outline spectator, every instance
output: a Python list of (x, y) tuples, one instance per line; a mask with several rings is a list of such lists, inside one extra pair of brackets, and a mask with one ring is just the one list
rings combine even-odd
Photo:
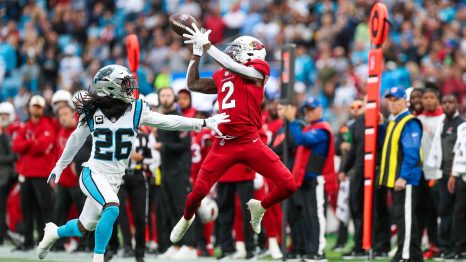
[[(54, 222), (58, 224), (64, 224), (68, 219), (68, 215), (72, 206), (74, 204), (79, 214), (84, 205), (84, 198), (79, 188), (78, 178), (79, 174), (76, 169), (76, 165), (69, 165), (64, 171), (58, 185), (52, 184), (55, 189)], [(65, 147), (67, 141), (72, 132), (74, 131), (77, 125), (77, 119), (74, 117), (75, 111), (67, 104), (57, 108), (57, 113), (60, 125), (55, 142), (55, 148), (56, 160), (61, 155)], [(65, 241), (66, 239), (62, 240), (58, 240), (61, 242), (56, 247), (63, 250)]]
[(226, 26), (227, 29), (225, 33), (225, 37), (229, 38), (234, 36), (238, 34), (241, 28), (245, 22), (247, 17), (245, 13), (240, 9), (240, 5), (237, 1), (236, 3), (232, 4), (231, 8), (223, 17), (223, 21)]
[(421, 161), (420, 150), (421, 145), (422, 127), (420, 121), (415, 118), (410, 114), (406, 105), (406, 93), (402, 88), (394, 87), (389, 89), (385, 97), (388, 101), (388, 109), (390, 114), (388, 126), (382, 125), (379, 131), (384, 140), (381, 158), (381, 165), (380, 178), (378, 182), (379, 186), (386, 187), (394, 189), (393, 194), (393, 209), (395, 216), (395, 222), (397, 226), (397, 251), (393, 261), (403, 261), (407, 260), (418, 261), (423, 261), (422, 253), (420, 245), (421, 242), (418, 224), (417, 209), (417, 205), (419, 197), (419, 186), (422, 170), (420, 165)]
[(61, 59), (60, 63), (59, 72), (60, 80), (61, 78), (60, 86), (64, 89), (70, 90), (73, 84), (78, 81), (80, 76), (83, 71), (82, 58), (76, 55), (76, 47), (72, 45), (68, 45), (65, 49), (65, 56)]
[[(179, 217), (183, 215), (186, 198), (190, 189), (189, 178), (191, 163), (191, 155), (190, 151), (191, 139), (188, 132), (158, 130), (158, 135), (159, 141), (154, 148), (160, 151), (162, 164), (161, 168), (162, 176), (162, 197), (165, 204), (166, 222), (163, 228), (158, 228), (158, 232), (169, 230), (174, 227), (177, 222)], [(197, 257), (197, 253), (194, 242), (194, 234), (193, 229), (188, 230), (182, 241), (170, 247), (160, 258), (181, 258), (188, 259)], [(162, 88), (159, 92), (160, 103), (164, 114), (171, 114), (178, 115), (175, 104), (175, 96), (174, 91), (170, 88)]]
[[(122, 257), (130, 257), (135, 256), (137, 262), (143, 261), (146, 246), (145, 235), (145, 224), (147, 220), (147, 186), (148, 188), (145, 172), (149, 171), (149, 166), (152, 161), (152, 153), (150, 148), (148, 147), (149, 139), (147, 135), (143, 133), (138, 133), (136, 141), (133, 146), (133, 150), (130, 157), (130, 162), (123, 179), (123, 183), (119, 190), (118, 195), (120, 202), (120, 214), (118, 220), (123, 237), (124, 247)], [(126, 201), (130, 201), (134, 222), (135, 230), (134, 237), (136, 242), (136, 246), (134, 252), (132, 245), (132, 238), (131, 228), (127, 212)], [(113, 234), (119, 234), (114, 231)]]
[(285, 116), (288, 121), (292, 121), (289, 126), (291, 135), (293, 139), (298, 147), (293, 168), (293, 174), (299, 186), (298, 190), (296, 194), (301, 194), (302, 198), (307, 200), (302, 202), (302, 217), (304, 226), (301, 230), (303, 242), (304, 259), (316, 261), (326, 261), (323, 249), (326, 243), (325, 236), (326, 220), (324, 216), (324, 183), (330, 176), (335, 176), (333, 159), (334, 157), (334, 146), (333, 133), (328, 123), (322, 119), (322, 107), (320, 102), (316, 98), (308, 97), (301, 107), (305, 117), (306, 126), (302, 131), (299, 122), (295, 121), (297, 111), (296, 107), (288, 106), (285, 110)]
[(8, 127), (12, 124), (15, 119), (15, 113), (13, 105), (8, 102), (0, 103), (0, 173), (0, 246), (3, 245), (7, 231), (6, 216), (7, 218), (6, 209), (6, 204), (8, 195), (15, 181), (15, 175), (14, 164), (16, 157), (11, 148), (11, 134), (7, 131)]
[[(34, 222), (39, 226), (43, 225), (47, 222), (51, 221), (52, 216), (51, 195), (51, 190), (47, 182), (48, 175), (52, 169), (52, 162), (48, 160), (53, 159), (53, 144), (55, 140), (55, 130), (51, 125), (49, 119), (44, 116), (44, 111), (46, 103), (44, 98), (36, 95), (31, 98), (29, 104), (29, 111), (30, 118), (18, 132), (17, 136), (14, 138), (12, 147), (13, 151), (19, 155), (17, 166), (17, 170), (19, 174), (19, 180), (21, 187), (21, 204), (25, 228), (25, 237), (24, 244), (17, 248), (21, 250), (29, 250), (33, 248)], [(39, 239), (41, 239), (43, 234), (42, 228), (37, 228)]]
[(196, 115), (196, 111), (197, 110), (192, 107), (192, 101), (191, 92), (187, 89), (181, 89), (178, 93), (177, 102), (180, 107), (181, 110), (181, 114), (186, 117), (193, 117)]

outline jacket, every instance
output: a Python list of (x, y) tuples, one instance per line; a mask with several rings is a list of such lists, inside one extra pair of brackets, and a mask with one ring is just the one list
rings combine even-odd
[(3, 186), (7, 184), (10, 179), (14, 174), (14, 163), (16, 159), (16, 155), (13, 152), (11, 148), (11, 142), (10, 137), (5, 133), (7, 132), (4, 132), (0, 134), (0, 186)]
[(53, 158), (54, 160), (53, 150), (55, 138), (55, 134), (54, 129), (48, 118), (43, 117), (36, 123), (34, 123), (30, 120), (18, 131), (16, 136), (13, 141), (12, 148), (15, 153), (19, 154), (19, 158), (17, 164), (17, 172), (27, 178), (47, 178), (53, 167)]

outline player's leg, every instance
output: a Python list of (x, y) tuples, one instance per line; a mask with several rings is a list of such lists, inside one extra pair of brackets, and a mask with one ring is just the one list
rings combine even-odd
[(263, 216), (266, 210), (267, 209), (292, 195), (297, 190), (297, 186), (290, 172), (280, 160), (278, 156), (268, 147), (259, 140), (254, 145), (250, 150), (246, 150), (244, 156), (245, 162), (257, 172), (269, 179), (275, 186), (273, 190), (265, 196), (265, 198), (261, 201), (252, 199), (248, 202), (248, 206), (251, 213), (251, 224), (253, 229), (257, 234), (260, 233), (261, 228), (260, 224)]
[(195, 213), (199, 207), (202, 200), (210, 191), (211, 188), (214, 184), (226, 171), (229, 168), (234, 164), (236, 160), (234, 156), (233, 148), (226, 146), (225, 147), (221, 146), (216, 142), (204, 161), (198, 176), (195, 182), (191, 193), (189, 193), (187, 197), (183, 216), (173, 229), (170, 235), (170, 240), (174, 243), (179, 242), (190, 226), (194, 218)]
[(96, 206), (101, 210), (100, 214), (100, 218), (96, 226), (95, 231), (94, 261), (103, 261), (105, 251), (113, 231), (113, 226), (119, 214), (119, 200), (116, 191), (108, 181), (108, 179), (102, 175), (93, 173), (86, 166), (83, 170), (80, 180), (81, 189), (82, 189), (86, 196), (90, 197)]

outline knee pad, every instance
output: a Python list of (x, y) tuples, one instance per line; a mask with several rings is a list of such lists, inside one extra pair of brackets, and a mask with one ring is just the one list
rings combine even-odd
[[(81, 221), (81, 223), (86, 232), (89, 232), (95, 231), (95, 230), (97, 226), (98, 221), (85, 221), (87, 222)], [(83, 233), (82, 230), (81, 233)], [(88, 233), (84, 233), (86, 234)]]

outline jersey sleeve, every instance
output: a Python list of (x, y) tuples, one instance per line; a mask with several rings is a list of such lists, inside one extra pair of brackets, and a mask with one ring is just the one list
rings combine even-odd
[(264, 78), (268, 78), (270, 75), (270, 67), (266, 61), (258, 59), (256, 59), (245, 63), (246, 66), (250, 66), (252, 67), (263, 74)]
[(78, 125), (78, 126), (73, 132), (68, 139), (65, 147), (59, 160), (57, 161), (56, 166), (61, 170), (65, 169), (73, 160), (74, 157), (79, 150), (86, 141), (87, 137), (92, 133), (89, 128), (82, 125)]
[[(140, 112), (140, 116), (138, 116), (138, 111), (135, 110), (135, 115), (134, 119), (135, 123), (135, 126), (146, 125), (172, 131), (177, 130), (182, 131), (201, 130), (204, 121), (203, 119), (189, 118), (176, 115), (167, 115), (156, 112), (151, 111), (149, 107), (146, 103), (142, 103)], [(137, 103), (136, 108), (137, 110)]]

